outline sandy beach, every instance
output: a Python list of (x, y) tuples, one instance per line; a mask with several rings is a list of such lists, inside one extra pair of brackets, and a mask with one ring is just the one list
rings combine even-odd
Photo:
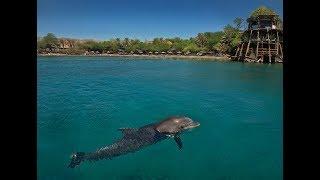
[(146, 55), (128, 54), (123, 54), (125, 55), (117, 54), (104, 54), (86, 55), (71, 55), (65, 54), (52, 53), (48, 54), (37, 54), (37, 56), (79, 56), (98, 57), (118, 57), (143, 58), (163, 59), (171, 58), (172, 59), (189, 59), (208, 60), (231, 60), (229, 57), (225, 56), (204, 56), (188, 55), (190, 56), (182, 55)]

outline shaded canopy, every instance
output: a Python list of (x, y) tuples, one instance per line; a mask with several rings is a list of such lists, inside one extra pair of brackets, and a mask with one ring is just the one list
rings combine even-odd
[(250, 17), (252, 18), (260, 16), (260, 15), (265, 16), (271, 15), (272, 17), (273, 15), (277, 16), (277, 12), (276, 14), (272, 9), (270, 9), (264, 6), (262, 6), (258, 8), (251, 13)]
[(271, 9), (268, 8), (264, 6), (262, 6), (258, 8), (253, 11), (247, 21), (249, 22), (252, 21), (256, 21), (258, 19), (272, 19), (276, 21), (277, 23), (281, 22), (279, 15)]

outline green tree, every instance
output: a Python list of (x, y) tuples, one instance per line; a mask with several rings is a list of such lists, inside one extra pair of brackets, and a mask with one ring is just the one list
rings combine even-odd
[(205, 46), (207, 50), (211, 51), (215, 50), (214, 46), (220, 42), (224, 34), (222, 31), (217, 31), (219, 32), (208, 32), (204, 33), (207, 38), (207, 42)]
[(195, 53), (196, 53), (202, 50), (198, 45), (194, 43), (191, 43), (187, 45), (183, 50), (184, 53), (188, 52)]
[(220, 41), (216, 46), (214, 46), (215, 49), (222, 53), (231, 53), (240, 42), (241, 40), (241, 31), (238, 29), (234, 27), (229, 24), (225, 26), (223, 32), (224, 33), (223, 36)]
[(123, 49), (122, 48), (121, 42), (119, 38), (115, 39), (111, 39), (109, 42), (110, 49), (109, 50), (113, 52), (118, 52), (119, 49)]
[(243, 28), (244, 26), (244, 19), (238, 17), (234, 19), (233, 22), (235, 26), (235, 28), (239, 30)]
[(198, 33), (198, 34), (195, 38), (196, 43), (199, 47), (203, 47), (202, 48), (206, 46), (208, 41), (208, 37), (203, 33)]
[(172, 47), (173, 50), (176, 51), (183, 51), (183, 49), (189, 45), (190, 43), (191, 45), (191, 41), (189, 40), (183, 40), (181, 39), (178, 41), (173, 42)]
[(57, 37), (52, 33), (48, 33), (47, 35), (43, 37), (39, 42), (38, 40), (38, 44), (37, 46), (42, 49), (48, 48), (50, 51), (55, 48), (58, 48), (59, 46), (59, 41)]

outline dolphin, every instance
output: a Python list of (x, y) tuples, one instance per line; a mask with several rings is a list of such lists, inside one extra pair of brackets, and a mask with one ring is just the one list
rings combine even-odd
[(143, 148), (159, 142), (166, 139), (170, 138), (174, 139), (177, 145), (180, 150), (182, 149), (182, 142), (180, 136), (181, 133), (199, 126), (201, 124), (187, 117), (174, 116), (167, 118), (162, 121), (155, 123), (149, 124), (139, 128), (122, 128), (118, 129), (123, 133), (123, 137), (112, 144), (108, 146), (101, 148), (94, 152), (84, 153), (86, 152), (76, 152), (71, 155), (71, 161), (68, 167), (73, 168), (80, 165), (81, 162), (86, 161), (95, 161), (103, 159), (111, 159), (115, 157), (129, 153), (135, 152)]

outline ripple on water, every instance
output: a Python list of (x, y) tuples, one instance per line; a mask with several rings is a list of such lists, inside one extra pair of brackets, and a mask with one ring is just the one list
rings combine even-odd
[[(170, 179), (249, 179), (265, 180), (270, 179), (278, 180), (282, 178), (282, 66), (252, 65), (247, 65), (240, 63), (225, 63), (212, 61), (156, 60), (127, 60), (119, 58), (91, 57), (67, 57), (44, 58), (40, 57), (38, 61), (37, 88), (38, 118), (37, 122), (38, 134), (38, 148), (37, 155), (39, 179)], [(174, 142), (170, 139), (136, 153), (109, 160), (101, 161), (94, 163), (85, 163), (78, 168), (71, 170), (66, 168), (71, 152), (80, 151), (86, 152), (95, 150), (110, 143), (122, 135), (117, 129), (121, 127), (137, 127), (160, 120), (170, 115), (186, 115), (200, 122), (199, 128), (182, 135), (184, 149), (180, 152)]]

